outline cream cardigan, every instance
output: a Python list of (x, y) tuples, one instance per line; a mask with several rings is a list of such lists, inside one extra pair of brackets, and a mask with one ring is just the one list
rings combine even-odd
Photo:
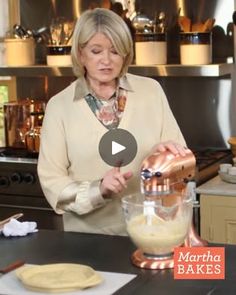
[(165, 94), (157, 81), (149, 78), (127, 74), (125, 78), (132, 89), (128, 91), (126, 106), (119, 127), (132, 133), (136, 139), (138, 147), (137, 157), (129, 164), (121, 169), (125, 172), (131, 170), (135, 175), (128, 183), (128, 187), (120, 194), (114, 196), (110, 199), (104, 200), (100, 194), (99, 183), (105, 172), (112, 168), (100, 158), (98, 148), (99, 142), (104, 133), (108, 131), (97, 119), (90, 109), (83, 97), (78, 97), (75, 91), (80, 79), (75, 82), (49, 100), (47, 106), (42, 129), (39, 159), (38, 164), (38, 173), (44, 194), (53, 209), (59, 214), (63, 214), (64, 227), (65, 231), (72, 231), (126, 235), (125, 223), (121, 205), (121, 196), (140, 192), (139, 168), (143, 159), (155, 144), (169, 140), (185, 144), (183, 137), (169, 107)]

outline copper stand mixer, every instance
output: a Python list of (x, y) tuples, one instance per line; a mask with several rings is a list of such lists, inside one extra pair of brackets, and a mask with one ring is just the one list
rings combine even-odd
[(141, 196), (130, 196), (123, 198), (122, 203), (126, 220), (128, 233), (134, 243), (138, 248), (131, 257), (133, 264), (141, 268), (154, 269), (174, 268), (173, 253), (174, 247), (183, 246), (189, 247), (198, 246), (204, 246), (208, 243), (202, 240), (195, 231), (192, 221), (193, 201), (188, 190), (188, 183), (194, 178), (196, 161), (192, 152), (187, 148), (185, 156), (175, 155), (168, 151), (154, 153), (146, 157), (143, 162), (141, 168)]

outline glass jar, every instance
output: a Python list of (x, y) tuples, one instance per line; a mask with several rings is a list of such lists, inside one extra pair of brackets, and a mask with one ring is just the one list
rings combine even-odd
[(139, 65), (145, 65), (166, 64), (167, 62), (167, 47), (166, 34), (164, 33), (137, 33), (135, 36), (135, 48), (136, 64)]
[(212, 33), (210, 32), (183, 32), (185, 33), (180, 33), (180, 60), (181, 64), (186, 65), (199, 65), (208, 64), (212, 63)]

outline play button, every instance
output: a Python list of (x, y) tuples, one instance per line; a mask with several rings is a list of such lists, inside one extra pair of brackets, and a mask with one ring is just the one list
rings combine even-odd
[(113, 167), (125, 166), (129, 164), (135, 158), (137, 151), (137, 144), (135, 139), (133, 135), (129, 132), (123, 129), (117, 128), (119, 129), (113, 129), (104, 134), (100, 141), (99, 146), (99, 152), (102, 159), (109, 165)]
[(125, 148), (126, 150), (126, 147), (114, 141), (112, 141), (112, 155), (114, 155), (124, 150)]

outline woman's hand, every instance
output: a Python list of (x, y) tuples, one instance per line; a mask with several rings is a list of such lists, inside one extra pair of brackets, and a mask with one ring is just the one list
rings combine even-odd
[(155, 152), (160, 152), (169, 151), (173, 153), (175, 155), (180, 154), (181, 156), (185, 156), (186, 154), (186, 147), (185, 147), (180, 144), (176, 143), (172, 141), (168, 141), (166, 142), (160, 143), (153, 147), (152, 151)]
[(117, 193), (115, 194), (122, 192), (123, 189), (127, 187), (127, 180), (131, 178), (133, 175), (133, 173), (129, 171), (130, 172), (121, 173), (119, 167), (115, 167), (108, 171), (104, 176), (104, 177), (101, 182), (100, 187), (101, 194), (105, 197), (110, 195), (112, 193)]

